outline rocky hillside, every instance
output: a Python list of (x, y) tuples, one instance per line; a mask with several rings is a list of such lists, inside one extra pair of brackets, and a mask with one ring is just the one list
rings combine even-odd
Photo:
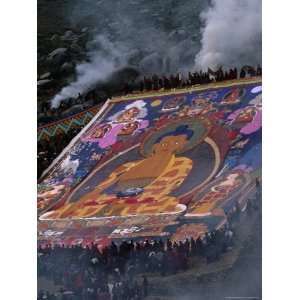
[[(193, 65), (195, 54), (199, 51), (200, 31), (201, 23), (199, 17), (200, 12), (207, 7), (209, 0), (202, 1), (191, 0), (187, 6), (184, 1), (170, 0), (161, 1), (157, 0), (150, 1), (142, 0), (118, 0), (114, 1), (108, 0), (38, 0), (38, 100), (48, 100), (62, 88), (75, 79), (78, 75), (75, 71), (75, 66), (90, 59), (90, 52), (94, 51), (94, 58), (98, 50), (101, 60), (105, 54), (111, 59), (118, 69), (122, 60), (122, 66), (134, 68), (141, 74), (166, 73), (189, 69)], [(114, 52), (111, 56), (106, 53), (107, 49), (101, 49), (102, 45), (92, 42), (100, 36), (109, 44), (109, 52)], [(106, 70), (99, 70), (100, 73)]]

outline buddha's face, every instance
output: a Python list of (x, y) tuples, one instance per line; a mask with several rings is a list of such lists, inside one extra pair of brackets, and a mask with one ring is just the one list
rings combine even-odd
[(156, 143), (153, 147), (153, 153), (156, 154), (166, 154), (175, 153), (183, 149), (187, 142), (187, 136), (184, 134), (180, 135), (174, 136), (167, 136), (163, 138), (160, 142)]

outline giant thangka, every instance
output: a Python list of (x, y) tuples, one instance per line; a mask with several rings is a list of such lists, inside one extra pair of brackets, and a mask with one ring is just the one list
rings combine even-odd
[(156, 238), (180, 240), (201, 235), (225, 224), (228, 216), (238, 203), (242, 209), (255, 189), (255, 180), (260, 173), (261, 165), (261, 151), (262, 91), (260, 79), (255, 79), (215, 84), (204, 87), (197, 87), (165, 93), (133, 96), (109, 100), (92, 120), (53, 163), (45, 173), (38, 187), (38, 240), (40, 244), (87, 244), (94, 242), (101, 246), (106, 245), (113, 240)]

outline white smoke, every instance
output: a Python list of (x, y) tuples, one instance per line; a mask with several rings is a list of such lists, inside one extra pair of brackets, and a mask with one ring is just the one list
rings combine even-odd
[(222, 66), (226, 68), (233, 67), (240, 67), (244, 65), (256, 65), (261, 63), (261, 0), (212, 0), (212, 5), (204, 12), (200, 14), (200, 18), (204, 20), (205, 24), (202, 33), (202, 38), (201, 42), (202, 46), (200, 52), (195, 56), (195, 69), (205, 69), (209, 67), (214, 68)]
[(126, 65), (127, 64), (124, 46), (110, 41), (104, 35), (97, 35), (89, 45), (88, 58), (89, 61), (80, 64), (76, 66), (76, 80), (69, 85), (63, 88), (51, 101), (51, 106), (55, 108), (59, 106), (62, 101), (71, 98), (77, 97), (79, 93), (84, 93), (98, 83), (104, 81), (116, 70)]
[[(76, 66), (76, 80), (62, 89), (51, 101), (52, 107), (58, 107), (61, 101), (78, 96), (78, 93), (83, 93), (91, 89), (99, 83), (105, 81), (115, 72), (123, 67), (130, 66), (135, 68), (143, 74), (148, 75), (155, 73), (162, 75), (178, 72), (186, 72), (194, 67), (198, 69), (213, 68), (220, 65), (226, 67), (231, 66), (254, 65), (260, 63), (261, 59), (261, 0), (215, 0), (207, 1), (191, 0), (188, 5), (182, 1), (173, 1), (170, 7), (170, 1), (141, 1), (131, 0), (114, 2), (110, 0), (102, 0), (100, 6), (93, 0), (73, 0), (72, 5), (72, 17), (74, 25), (84, 18), (90, 19), (90, 15), (96, 16), (91, 22), (95, 27), (94, 34), (98, 32), (89, 46), (87, 53), (89, 60)], [(201, 11), (200, 17), (202, 32), (199, 32), (199, 21), (198, 16)], [(197, 54), (199, 47), (199, 39), (201, 39), (201, 51)], [(210, 1), (212, 6), (207, 7)]]
[[(76, 71), (77, 79), (58, 93), (52, 100), (52, 106), (57, 107), (61, 101), (71, 97), (76, 97), (80, 93), (92, 88), (100, 81), (106, 81), (110, 75), (125, 65), (139, 71), (143, 75), (150, 76), (154, 73), (167, 75), (178, 71), (185, 72), (193, 68), (195, 55), (199, 50), (198, 38), (199, 34), (199, 12), (207, 7), (209, 0), (190, 0), (188, 6), (184, 1), (138, 0), (118, 1), (104, 0), (100, 1), (90, 0), (74, 0), (69, 2), (68, 12), (64, 16), (76, 28), (89, 27), (89, 33), (96, 35), (95, 42), (88, 52), (89, 61), (77, 66)], [(106, 47), (107, 53), (103, 53), (102, 46)]]

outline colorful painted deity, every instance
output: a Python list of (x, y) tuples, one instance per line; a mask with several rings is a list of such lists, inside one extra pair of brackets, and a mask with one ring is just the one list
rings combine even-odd
[(249, 102), (250, 105), (235, 111), (228, 116), (229, 123), (233, 128), (238, 129), (239, 129), (241, 134), (249, 135), (250, 134), (255, 132), (261, 128), (262, 122), (262, 112), (261, 99), (261, 95), (259, 95)]
[(214, 210), (218, 208), (219, 205), (227, 200), (230, 194), (243, 184), (243, 178), (241, 172), (237, 170), (228, 174), (224, 177), (219, 179), (214, 183), (206, 190), (201, 192), (199, 196), (195, 196), (195, 199), (193, 200), (193, 204), (189, 207), (187, 216), (202, 216), (211, 215)]
[(81, 140), (85, 142), (91, 142), (98, 143), (99, 147), (104, 149), (115, 144), (120, 136), (133, 135), (137, 133), (140, 130), (147, 128), (149, 124), (148, 120), (142, 119), (147, 116), (147, 110), (145, 107), (146, 103), (142, 100), (138, 100), (130, 104), (125, 107), (125, 110), (118, 112), (112, 116), (108, 118), (108, 122), (100, 124), (97, 124), (93, 127), (85, 134), (82, 136)]
[(179, 117), (192, 116), (196, 115), (200, 116), (201, 115), (203, 116), (215, 110), (215, 109), (212, 103), (208, 99), (200, 98), (197, 97), (192, 100), (192, 105), (190, 106), (187, 105), (182, 108), (177, 114)]
[(137, 161), (133, 161), (123, 164), (118, 167), (105, 179), (97, 185), (89, 192), (82, 196), (77, 202), (67, 203), (58, 209), (51, 212), (47, 213), (46, 217), (51, 219), (73, 217), (101, 217), (124, 216), (143, 214), (182, 213), (186, 210), (186, 206), (179, 203), (177, 197), (171, 196), (171, 192), (180, 187), (190, 172), (193, 166), (192, 160), (180, 154), (193, 144), (194, 146), (202, 140), (198, 133), (196, 133), (187, 125), (178, 125), (176, 128), (173, 124), (172, 130), (159, 131), (155, 131), (148, 136), (145, 140), (140, 150), (146, 158)]
[(232, 105), (240, 103), (241, 100), (245, 93), (244, 89), (243, 89), (236, 87), (235, 86), (230, 92), (225, 95), (223, 99), (220, 103), (220, 105)]
[(168, 112), (178, 110), (183, 104), (186, 99), (186, 97), (182, 96), (176, 96), (170, 99), (165, 102), (162, 108), (162, 112)]

